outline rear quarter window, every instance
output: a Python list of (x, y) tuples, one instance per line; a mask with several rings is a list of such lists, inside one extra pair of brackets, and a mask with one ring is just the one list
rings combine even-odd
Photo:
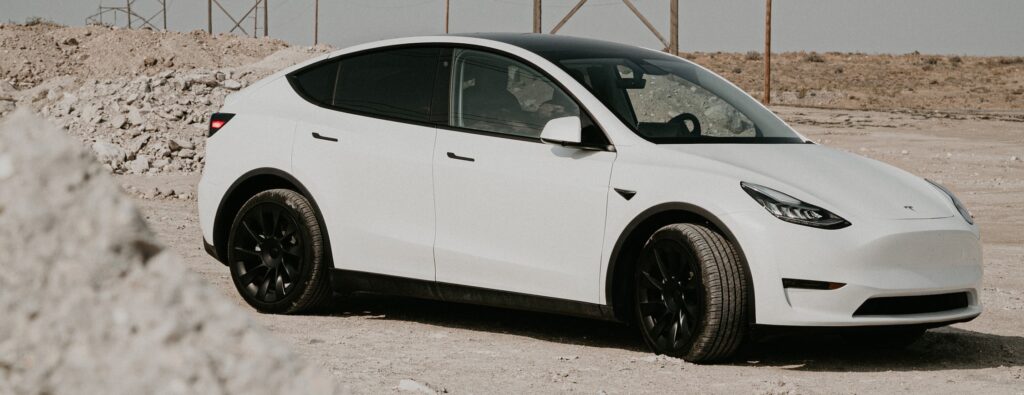
[(293, 76), (293, 80), (297, 89), (308, 99), (322, 105), (332, 105), (334, 101), (334, 95), (339, 65), (338, 61), (333, 61), (313, 66), (299, 72)]

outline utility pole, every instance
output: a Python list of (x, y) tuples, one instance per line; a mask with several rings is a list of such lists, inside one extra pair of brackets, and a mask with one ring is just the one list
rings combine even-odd
[(534, 7), (533, 12), (533, 33), (541, 33), (542, 29), (542, 0), (533, 0)]
[(763, 104), (768, 105), (770, 104), (771, 96), (771, 19), (772, 0), (766, 0), (765, 34), (764, 65), (764, 89)]
[(127, 19), (127, 23), (128, 29), (132, 29), (132, 13), (131, 8), (132, 0), (126, 0)]
[(269, 0), (263, 0), (264, 18), (263, 22), (264, 32), (264, 37), (269, 37), (269, 16), (268, 18), (269, 10), (269, 6), (268, 4)]
[(450, 13), (450, 0), (445, 0), (445, 26), (444, 24), (445, 29), (445, 33), (448, 34), (449, 33)]
[(678, 56), (679, 52), (679, 0), (670, 0), (670, 39), (669, 52), (673, 55)]
[(167, 28), (167, 6), (166, 1), (168, 0), (161, 0), (162, 13), (161, 11), (163, 22), (163, 26), (165, 33), (168, 29)]
[(319, 0), (313, 0), (315, 1), (314, 20), (314, 45), (318, 45), (318, 33), (319, 27), (318, 29), (319, 15)]
[(214, 0), (208, 0), (208, 32), (211, 36), (213, 33), (212, 10), (212, 1)]

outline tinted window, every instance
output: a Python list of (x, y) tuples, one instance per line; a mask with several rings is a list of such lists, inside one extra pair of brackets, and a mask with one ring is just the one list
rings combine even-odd
[(345, 58), (341, 61), (333, 101), (335, 107), (347, 110), (392, 118), (428, 122), (440, 49), (434, 48), (405, 48), (377, 52)]
[(550, 119), (580, 115), (580, 109), (572, 99), (546, 77), (530, 67), (509, 58), (473, 50), (455, 50), (454, 57), (452, 96), (450, 126), (528, 137), (539, 137), (543, 128)]
[(302, 92), (310, 99), (321, 104), (329, 104), (333, 102), (333, 96), (338, 67), (338, 62), (331, 62), (312, 67), (301, 72), (295, 76), (295, 81)]

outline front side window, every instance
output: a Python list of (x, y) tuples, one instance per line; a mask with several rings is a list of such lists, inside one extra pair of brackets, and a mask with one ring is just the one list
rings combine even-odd
[(453, 54), (451, 101), (449, 126), (525, 137), (538, 138), (547, 122), (553, 119), (570, 116), (580, 116), (580, 108), (572, 99), (546, 77), (532, 68), (512, 59), (489, 53), (474, 50), (456, 49)]
[(624, 122), (643, 138), (659, 144), (700, 143), (803, 143), (802, 139), (773, 114), (740, 90), (720, 77), (694, 64), (677, 58), (665, 56), (623, 57), (615, 56), (565, 59), (549, 54), (549, 59), (553, 60), (586, 87)]

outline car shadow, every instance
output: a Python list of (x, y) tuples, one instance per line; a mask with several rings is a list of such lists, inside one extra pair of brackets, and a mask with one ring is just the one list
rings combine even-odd
[(381, 295), (360, 294), (354, 296), (340, 297), (336, 295), (331, 307), (315, 313), (336, 316), (366, 316), (375, 319), (409, 321), (451, 328), (511, 334), (530, 337), (540, 340), (567, 344), (606, 348), (616, 348), (644, 352), (646, 348), (636, 330), (620, 323), (558, 315), (472, 305)]
[[(922, 371), (958, 369), (979, 369), (1006, 366), (1024, 366), (1024, 337), (997, 335), (949, 327), (930, 330), (919, 340), (905, 349), (872, 349), (847, 343), (840, 336), (826, 332), (800, 332), (777, 334), (751, 343), (731, 364), (735, 366), (770, 367), (801, 371), (847, 372)], [(639, 352), (649, 352), (636, 330), (624, 324), (597, 320), (481, 306), (380, 295), (360, 295), (341, 298), (336, 295), (331, 307), (317, 313), (332, 316), (363, 316), (375, 319), (409, 321), (445, 327), (525, 336), (545, 341), (602, 348), (614, 348)]]
[(1024, 366), (1024, 337), (997, 335), (951, 327), (930, 329), (918, 341), (903, 349), (885, 349), (860, 346), (847, 343), (838, 335), (826, 333), (785, 335), (759, 342), (748, 349), (744, 357), (747, 361), (735, 365), (750, 364), (764, 366), (771, 366), (800, 371), (845, 372), (924, 371), (959, 369), (980, 369), (1007, 366)]

